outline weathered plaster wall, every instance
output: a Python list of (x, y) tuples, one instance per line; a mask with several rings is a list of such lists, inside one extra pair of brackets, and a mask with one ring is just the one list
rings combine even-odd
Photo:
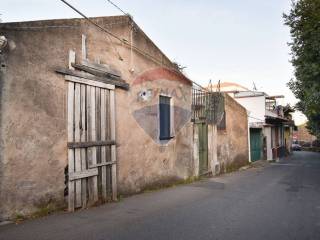
[(263, 133), (266, 138), (266, 144), (267, 160), (271, 160), (273, 159), (272, 154), (272, 140), (271, 127), (269, 126), (265, 126), (263, 129)]
[(213, 124), (209, 124), (208, 127), (208, 157), (209, 169), (213, 175), (215, 175), (219, 173), (220, 169), (220, 165), (218, 159), (217, 151), (217, 147), (218, 141), (217, 143), (218, 137), (218, 133), (217, 126)]
[[(76, 62), (81, 56), (81, 34), (87, 35), (87, 55), (90, 60), (98, 59), (103, 63), (109, 64), (121, 71), (123, 77), (131, 86), (130, 91), (116, 89), (116, 123), (118, 170), (118, 184), (120, 193), (137, 192), (151, 184), (189, 177), (193, 174), (192, 147), (192, 124), (184, 119), (178, 121), (174, 139), (168, 142), (159, 142), (150, 135), (133, 114), (137, 110), (157, 104), (159, 88), (164, 89), (171, 95), (176, 106), (188, 112), (191, 106), (191, 86), (182, 78), (173, 73), (156, 75), (155, 81), (145, 82), (152, 93), (151, 98), (146, 101), (139, 100), (138, 95), (145, 87), (141, 84), (132, 84), (140, 75), (149, 70), (158, 69), (160, 65), (134, 51), (131, 58), (130, 49), (113, 39), (111, 45), (109, 37), (83, 20), (73, 19), (71, 20), (58, 20), (4, 24), (0, 24), (0, 33), (8, 38), (12, 47), (5, 52), (4, 59), (5, 71), (1, 69), (1, 103), (0, 204), (0, 217), (8, 217), (18, 213), (29, 213), (49, 203), (62, 204), (64, 200), (64, 169), (67, 164), (66, 105), (66, 84), (63, 76), (54, 72), (54, 67), (68, 67), (68, 49), (73, 49), (76, 53)], [(95, 21), (104, 26), (117, 35), (130, 41), (129, 18), (125, 17), (96, 18)], [(133, 44), (162, 61), (164, 65), (171, 65), (170, 61), (157, 48), (139, 29), (133, 33)], [(157, 112), (151, 112), (151, 119), (155, 119)], [(123, 61), (118, 59), (116, 51), (120, 53)]]
[[(186, 178), (193, 175), (192, 148), (193, 144), (192, 137), (192, 123), (190, 122), (191, 90), (190, 85), (183, 84), (178, 81), (165, 79), (161, 73), (155, 80), (149, 81), (139, 82), (139, 77), (134, 79), (131, 90), (128, 95), (127, 101), (122, 103), (126, 105), (123, 110), (118, 112), (118, 139), (120, 146), (118, 147), (119, 171), (119, 185), (122, 192), (126, 193), (134, 191), (139, 191), (146, 187), (161, 184), (181, 178)], [(159, 141), (158, 112), (159, 94), (164, 94), (173, 98), (174, 106), (174, 115), (175, 137), (169, 141)], [(151, 76), (142, 79), (150, 79), (154, 72), (152, 71)], [(145, 92), (147, 97), (139, 97)], [(118, 101), (123, 100), (118, 96)]]
[(242, 166), (247, 164), (249, 159), (248, 152), (248, 122), (247, 118), (246, 109), (243, 107), (227, 94), (224, 94), (225, 98), (226, 125), (226, 130), (218, 130), (217, 143), (217, 150), (218, 160), (220, 164), (220, 172), (224, 172), (233, 170), (237, 169)]
[[(19, 213), (24, 214), (34, 210), (38, 207), (42, 207), (51, 202), (59, 204), (63, 201), (64, 179), (64, 168), (66, 164), (66, 139), (65, 106), (65, 83), (62, 77), (54, 73), (53, 66), (66, 65), (68, 46), (76, 45), (78, 28), (42, 28), (42, 24), (36, 24), (36, 28), (26, 29), (27, 25), (18, 23), (13, 25), (1, 24), (0, 31), (9, 41), (9, 47), (3, 52), (4, 60), (1, 64), (6, 66), (1, 80), (3, 87), (1, 91), (2, 99), (1, 120), (1, 165), (0, 188), (1, 216), (6, 217)], [(61, 38), (68, 33), (70, 37)], [(7, 27), (12, 29), (4, 29)]]

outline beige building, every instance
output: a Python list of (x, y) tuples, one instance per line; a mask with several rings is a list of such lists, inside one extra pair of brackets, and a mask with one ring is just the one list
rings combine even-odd
[[(180, 72), (177, 68), (128, 16), (91, 18), (101, 28), (98, 28), (84, 19), (69, 19), (8, 23), (0, 23), (0, 35), (5, 37), (6, 43), (0, 54), (0, 218), (9, 218), (17, 214), (29, 214), (40, 208), (68, 206), (71, 211), (98, 203), (116, 199), (119, 194), (130, 194), (203, 174), (215, 174), (230, 166), (238, 167), (246, 163), (247, 141), (246, 129), (247, 123), (243, 115), (243, 108), (237, 105), (227, 96), (225, 103), (226, 132), (217, 134), (217, 122), (207, 122), (205, 117), (201, 119), (201, 127), (191, 116), (195, 110), (193, 83)], [(218, 148), (217, 139), (220, 134), (225, 145)]]
[[(176, 69), (174, 65), (128, 16), (107, 17), (93, 18), (95, 22), (120, 38), (117, 39), (95, 27), (83, 19), (69, 19), (0, 24), (0, 35), (4, 35), (8, 42), (7, 46), (1, 53), (1, 115), (0, 188), (1, 216), (6, 217), (18, 213), (26, 214), (49, 204), (63, 205), (65, 201), (64, 196), (69, 199), (69, 209), (88, 206), (97, 200), (106, 201), (110, 198), (116, 199), (117, 194), (128, 194), (141, 191), (146, 188), (181, 179), (185, 179), (194, 175), (192, 124), (190, 120), (192, 83)], [(160, 111), (160, 103), (166, 107)]]
[(218, 89), (222, 92), (226, 93), (233, 98), (247, 110), (249, 129), (250, 160), (255, 161), (264, 159), (267, 160), (274, 160), (284, 156), (291, 151), (292, 134), (294, 125), (290, 114), (293, 110), (289, 107), (279, 105), (277, 99), (285, 97), (283, 96), (270, 96), (264, 92), (252, 91), (236, 83), (226, 82), (221, 82), (220, 84), (211, 86), (214, 89)]

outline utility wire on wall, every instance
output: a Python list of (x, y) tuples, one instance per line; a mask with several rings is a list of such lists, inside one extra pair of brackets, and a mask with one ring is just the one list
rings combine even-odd
[(133, 33), (135, 29), (133, 19), (133, 17), (128, 13), (123, 10), (116, 4), (110, 0), (107, 0), (108, 2), (125, 15), (129, 17), (130, 19), (130, 25), (131, 29), (130, 30), (130, 57), (129, 70), (131, 73), (134, 72), (133, 63)]
[[(101, 26), (89, 18), (81, 12), (66, 1), (64, 0), (59, 0), (61, 1), (75, 11), (84, 18), (92, 24), (94, 25), (98, 28), (104, 32), (105, 32), (109, 35), (107, 35), (110, 42), (111, 42), (110, 35), (114, 37), (118, 39), (118, 40), (122, 40), (120, 39), (108, 30), (105, 28)], [(113, 44), (114, 49), (118, 56), (121, 61), (123, 60), (123, 59), (118, 51), (114, 45)], [(112, 43), (111, 44), (112, 46)]]
[(117, 5), (111, 1), (109, 0), (107, 0), (109, 3), (115, 7), (125, 15), (129, 15), (129, 14), (125, 12)]
[[(171, 65), (170, 65), (163, 63), (162, 59), (160, 60), (146, 52), (140, 49), (132, 44), (132, 35), (131, 38), (130, 43), (125, 39), (121, 38), (118, 36), (109, 31), (107, 28), (103, 27), (95, 22), (70, 4), (67, 1), (63, 0), (59, 0), (61, 1), (72, 9), (79, 14), (86, 20), (98, 28), (105, 33), (116, 39), (128, 47), (130, 47), (131, 55), (132, 56), (132, 50), (134, 50), (143, 56), (151, 60), (155, 63), (161, 66), (164, 66), (172, 70), (181, 74), (181, 72)], [(127, 13), (124, 12), (121, 8), (111, 1), (107, 0), (108, 2), (114, 6), (123, 13), (130, 18), (132, 30), (134, 29), (134, 21), (132, 20), (132, 16)], [(195, 82), (189, 79), (192, 83), (204, 89), (204, 88)], [(123, 60), (120, 55), (117, 50), (117, 52), (119, 57), (119, 59)], [(132, 61), (132, 57), (131, 57), (131, 61)]]
[[(98, 24), (74, 7), (66, 1), (64, 0), (59, 0), (61, 1), (76, 12), (89, 22), (98, 28), (102, 31), (121, 42), (122, 43), (127, 46), (130, 47), (142, 55), (148, 58), (156, 63), (160, 65), (165, 65), (165, 66), (174, 70), (177, 71), (176, 69), (171, 66), (169, 66), (165, 64), (161, 61), (147, 53), (137, 47), (136, 47), (131, 44), (126, 40), (119, 37), (111, 32), (107, 29)], [(120, 54), (118, 54), (121, 59), (122, 61)]]

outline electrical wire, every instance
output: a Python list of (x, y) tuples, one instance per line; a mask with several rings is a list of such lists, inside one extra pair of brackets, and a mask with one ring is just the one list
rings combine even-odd
[(109, 0), (107, 0), (109, 3), (115, 7), (125, 15), (129, 15), (129, 14), (125, 12), (117, 5), (111, 1)]
[(130, 26), (131, 24), (130, 35), (130, 65), (129, 63), (130, 67), (130, 71), (134, 70), (133, 69), (133, 46), (132, 48), (133, 44), (133, 32), (135, 28), (134, 27), (134, 23), (132, 19), (132, 16), (128, 13), (123, 10), (116, 4), (110, 0), (107, 0), (108, 2), (121, 12), (125, 15), (129, 17), (131, 23)]
[[(113, 37), (121, 41), (123, 41), (120, 38), (115, 35), (105, 28), (101, 26), (89, 18), (81, 12), (66, 1), (64, 0), (59, 0), (61, 1), (72, 9), (88, 21), (95, 26), (104, 32), (105, 32), (110, 35), (108, 35), (107, 35), (110, 42), (111, 42), (110, 34)], [(123, 60), (119, 52), (114, 45), (110, 44), (112, 45), (120, 60)]]
[[(176, 71), (178, 71), (173, 67), (168, 65), (163, 63), (163, 62), (154, 57), (140, 49), (139, 48), (132, 45), (126, 40), (119, 37), (111, 32), (107, 29), (101, 26), (85, 15), (81, 12), (66, 1), (64, 0), (59, 0), (61, 1), (72, 9), (80, 15), (85, 19), (98, 28), (102, 31), (106, 33), (112, 37), (118, 40), (125, 45), (129, 47), (131, 47), (137, 52), (153, 61), (158, 64), (162, 66), (164, 65), (165, 66)], [(131, 20), (131, 17), (130, 18)]]
[[(182, 74), (181, 72), (171, 65), (170, 65), (163, 63), (163, 61), (156, 58), (144, 51), (133, 45), (126, 40), (119, 37), (111, 32), (107, 29), (98, 24), (81, 12), (65, 0), (59, 0), (61, 1), (80, 15), (86, 20), (98, 28), (102, 31), (121, 42), (123, 44), (139, 53), (145, 57), (160, 65), (160, 66), (164, 66), (180, 74)], [(129, 14), (125, 13), (122, 9), (112, 2), (108, 0), (108, 2), (109, 2), (116, 7), (122, 12), (129, 17), (131, 22), (131, 26), (134, 27), (134, 22)], [(195, 82), (189, 79), (190, 82), (203, 88), (203, 87), (198, 84)], [(117, 53), (120, 59), (123, 60), (118, 51), (116, 50)], [(137, 29), (139, 29), (138, 26)]]

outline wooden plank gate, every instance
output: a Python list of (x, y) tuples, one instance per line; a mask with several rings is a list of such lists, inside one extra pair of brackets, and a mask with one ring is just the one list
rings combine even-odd
[(68, 83), (67, 92), (68, 134), (68, 205), (71, 212), (76, 208), (85, 207), (93, 204), (99, 201), (104, 202), (110, 200), (116, 200), (117, 196), (116, 167), (115, 116), (115, 86), (113, 85), (74, 76), (66, 75), (65, 78)]

